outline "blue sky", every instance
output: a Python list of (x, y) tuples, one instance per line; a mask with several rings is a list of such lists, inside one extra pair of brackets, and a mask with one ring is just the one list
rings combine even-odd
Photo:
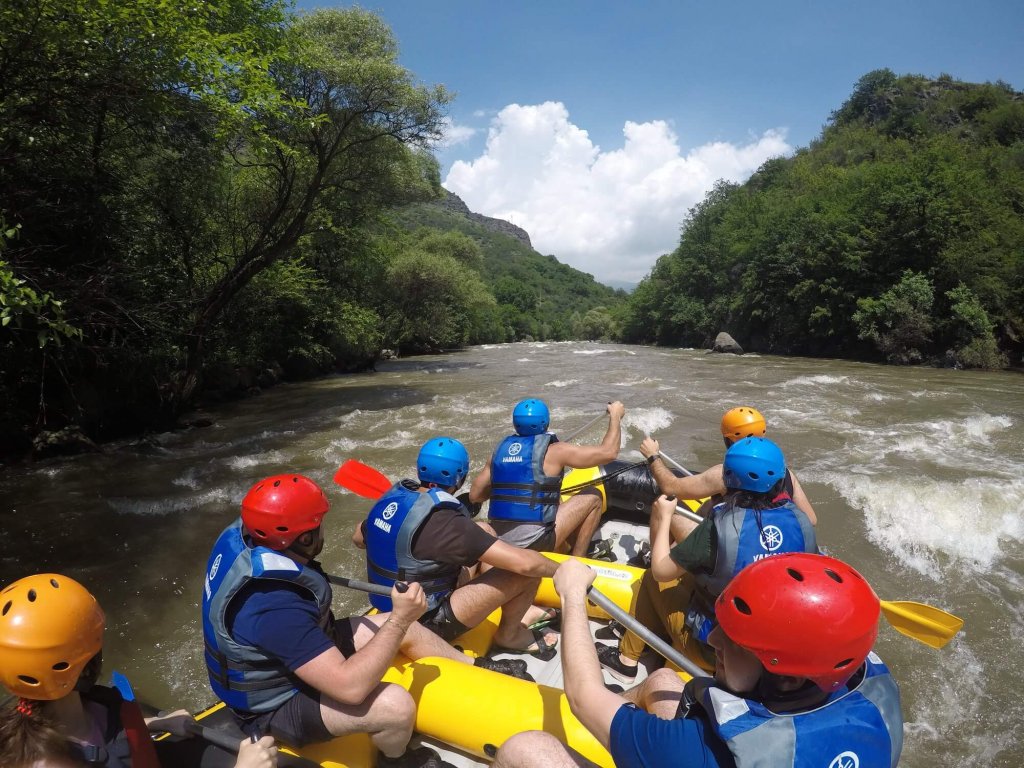
[[(447, 145), (438, 149), (444, 184), (477, 212), (510, 220), (529, 231), (535, 248), (606, 281), (637, 281), (647, 273), (658, 256), (674, 249), (685, 214), (719, 177), (742, 182), (768, 157), (787, 154), (811, 142), (862, 75), (878, 67), (935, 77), (942, 73), (970, 82), (1002, 79), (1018, 90), (1024, 89), (1024, 0), (859, 1), (692, 2), (521, 2), (374, 0), (359, 5), (382, 16), (399, 42), (400, 60), (422, 83), (441, 83), (454, 93)], [(300, 0), (300, 9), (353, 4)]]

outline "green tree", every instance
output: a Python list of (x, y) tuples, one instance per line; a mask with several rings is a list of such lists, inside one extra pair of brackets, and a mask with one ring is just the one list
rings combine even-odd
[(993, 333), (993, 326), (987, 313), (975, 294), (962, 283), (945, 294), (950, 303), (950, 317), (948, 321), (948, 331), (953, 338), (953, 346), (950, 351), (955, 362), (962, 367), (973, 368), (1001, 368), (1007, 365), (1006, 356), (1001, 353)]
[(933, 287), (926, 277), (908, 270), (903, 275), (901, 281), (877, 298), (863, 298), (858, 301), (858, 309), (852, 318), (860, 330), (860, 337), (872, 341), (890, 362), (904, 364), (919, 362), (923, 359), (922, 351), (928, 344), (932, 330), (931, 310), (933, 301)]

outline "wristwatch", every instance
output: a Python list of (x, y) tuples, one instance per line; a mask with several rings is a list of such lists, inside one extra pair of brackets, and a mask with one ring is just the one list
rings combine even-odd
[(661, 458), (660, 453), (656, 453), (646, 458), (648, 465), (652, 465), (654, 461)]

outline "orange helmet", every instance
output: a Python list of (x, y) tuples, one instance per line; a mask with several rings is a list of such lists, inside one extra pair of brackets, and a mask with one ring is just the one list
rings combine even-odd
[(766, 433), (766, 422), (761, 413), (752, 407), (736, 407), (726, 412), (723, 416), (721, 422), (721, 431), (723, 436), (732, 443), (747, 437), (764, 437)]
[(31, 576), (18, 580), (0, 592), (0, 680), (14, 695), (33, 700), (54, 700), (62, 698), (73, 690), (85, 665), (101, 651), (105, 621), (104, 614), (97, 601), (82, 585), (68, 577), (50, 573)]

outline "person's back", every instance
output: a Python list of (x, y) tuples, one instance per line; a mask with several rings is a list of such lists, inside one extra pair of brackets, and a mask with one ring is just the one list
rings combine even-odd
[[(684, 685), (678, 673), (661, 668), (621, 697), (605, 688), (590, 640), (584, 603), (594, 574), (579, 563), (568, 560), (555, 575), (555, 584), (563, 600), (564, 686), (573, 712), (607, 750), (618, 768), (713, 768), (765, 766), (795, 768), (856, 765), (860, 768), (896, 768), (902, 751), (903, 720), (898, 687), (882, 661), (871, 652), (880, 614), (879, 600), (863, 577), (843, 562), (817, 554), (791, 553), (756, 561), (731, 581), (714, 606), (720, 623), (709, 637), (719, 659), (714, 679), (699, 677)], [(509, 739), (498, 752), (494, 768), (570, 768), (584, 763), (552, 735), (534, 730)]]
[(513, 545), (543, 551), (560, 549), (571, 541), (571, 553), (576, 556), (584, 556), (600, 521), (602, 501), (596, 489), (586, 489), (560, 502), (561, 479), (565, 468), (585, 468), (607, 464), (618, 456), (624, 407), (620, 402), (608, 403), (609, 426), (600, 444), (587, 446), (561, 442), (549, 431), (550, 413), (543, 401), (531, 398), (519, 402), (513, 410), (514, 434), (506, 436), (497, 446), (489, 462), (473, 481), (470, 493), (471, 502), (478, 504), (490, 498), (488, 519), (501, 539)]

